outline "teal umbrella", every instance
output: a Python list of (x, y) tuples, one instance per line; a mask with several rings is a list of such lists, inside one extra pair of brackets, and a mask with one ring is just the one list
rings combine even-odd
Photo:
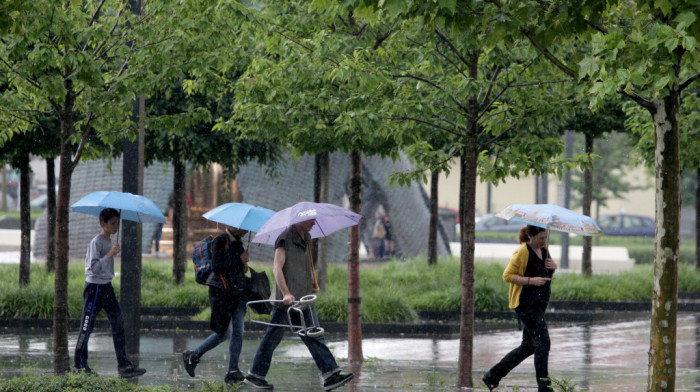
[(102, 210), (106, 208), (113, 208), (120, 212), (121, 219), (139, 222), (146, 222), (165, 223), (166, 219), (160, 209), (156, 206), (154, 202), (144, 196), (115, 191), (96, 191), (85, 196), (71, 206), (71, 211), (92, 215), (99, 216)]
[(202, 215), (206, 219), (241, 229), (249, 231), (257, 232), (275, 212), (270, 209), (245, 203), (226, 203), (211, 210)]

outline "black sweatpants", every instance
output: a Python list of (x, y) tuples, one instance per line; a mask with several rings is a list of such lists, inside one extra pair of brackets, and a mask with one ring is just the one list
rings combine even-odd
[(74, 358), (74, 364), (75, 368), (83, 368), (88, 367), (88, 340), (93, 329), (96, 318), (99, 312), (104, 309), (108, 317), (112, 334), (114, 347), (119, 368), (132, 364), (126, 352), (124, 324), (120, 307), (111, 283), (101, 284), (90, 283), (86, 282), (83, 295), (84, 301), (79, 334), (76, 346)]
[(488, 379), (498, 382), (504, 377), (513, 369), (530, 355), (534, 354), (534, 360), (535, 370), (538, 387), (538, 391), (550, 391), (550, 381), (546, 380), (548, 377), (548, 361), (550, 346), (550, 339), (547, 326), (544, 317), (544, 313), (546, 305), (532, 307), (524, 310), (516, 310), (517, 315), (522, 324), (523, 328), (521, 345), (510, 352), (497, 364), (488, 371), (487, 376)]

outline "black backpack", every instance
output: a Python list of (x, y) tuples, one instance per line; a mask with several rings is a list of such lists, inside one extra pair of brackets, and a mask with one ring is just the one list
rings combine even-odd
[[(248, 301), (268, 300), (271, 296), (270, 283), (268, 277), (264, 271), (260, 272), (256, 272), (254, 269), (249, 267), (251, 278), (249, 278), (249, 284), (248, 293), (249, 291)], [(272, 304), (268, 302), (251, 304), (250, 307), (255, 313), (262, 314), (270, 314), (272, 309)]]

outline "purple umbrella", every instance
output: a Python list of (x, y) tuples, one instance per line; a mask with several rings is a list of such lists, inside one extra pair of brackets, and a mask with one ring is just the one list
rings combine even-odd
[(338, 230), (358, 224), (362, 216), (349, 210), (333, 204), (325, 203), (301, 202), (277, 212), (262, 226), (251, 242), (274, 245), (280, 234), (290, 226), (294, 224), (312, 219), (315, 219), (316, 223), (310, 231), (311, 238), (325, 237)]

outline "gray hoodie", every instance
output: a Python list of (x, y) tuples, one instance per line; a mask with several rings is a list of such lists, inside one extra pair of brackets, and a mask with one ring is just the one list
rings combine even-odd
[(86, 282), (90, 283), (103, 284), (110, 283), (114, 276), (114, 262), (113, 257), (106, 257), (113, 245), (111, 240), (99, 234), (93, 238), (87, 250), (85, 262), (85, 266)]

